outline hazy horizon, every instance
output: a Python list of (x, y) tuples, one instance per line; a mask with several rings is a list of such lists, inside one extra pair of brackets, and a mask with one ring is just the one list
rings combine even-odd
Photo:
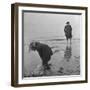
[(25, 43), (29, 42), (33, 40), (42, 39), (49, 38), (47, 39), (56, 38), (64, 39), (65, 38), (64, 29), (65, 26), (67, 21), (69, 21), (72, 27), (72, 32), (73, 38), (77, 38), (80, 39), (80, 36), (81, 22), (80, 23), (81, 19), (80, 15), (63, 14), (58, 14), (42, 13), (37, 13), (33, 12), (35, 13), (29, 12), (25, 12), (24, 15), (24, 41)]

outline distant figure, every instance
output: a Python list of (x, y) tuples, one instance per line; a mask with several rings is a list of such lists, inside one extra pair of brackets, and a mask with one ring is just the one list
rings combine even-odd
[(37, 51), (40, 56), (41, 57), (43, 66), (47, 69), (49, 69), (49, 67), (48, 63), (51, 58), (51, 57), (53, 54), (52, 50), (51, 49), (48, 45), (40, 43), (41, 42), (32, 42), (31, 44), (30, 42), (29, 51), (30, 49), (35, 51), (36, 49)]
[(70, 24), (70, 22), (66, 22), (66, 25), (64, 29), (65, 35), (68, 43), (68, 39), (70, 39), (70, 43), (71, 43), (72, 35), (72, 28)]

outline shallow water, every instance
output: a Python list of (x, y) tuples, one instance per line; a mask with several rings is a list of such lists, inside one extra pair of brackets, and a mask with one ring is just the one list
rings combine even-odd
[(51, 50), (55, 53), (52, 56), (50, 62), (49, 60), (49, 65), (50, 69), (44, 69), (44, 67), (42, 65), (42, 61), (40, 57), (39, 56), (37, 51), (30, 51), (29, 53), (28, 48), (28, 44), (25, 44), (24, 47), (24, 58), (23, 69), (24, 67), (23, 76), (26, 77), (30, 77), (45, 76), (56, 76), (71, 75), (80, 75), (80, 40), (76, 39), (78, 40), (72, 40), (72, 44), (69, 43), (67, 44), (66, 40), (61, 40), (57, 39), (59, 40), (41, 40), (40, 42), (44, 43), (48, 45), (53, 49)]

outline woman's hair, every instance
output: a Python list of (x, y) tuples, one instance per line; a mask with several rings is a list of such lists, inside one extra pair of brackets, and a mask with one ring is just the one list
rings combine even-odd
[(67, 21), (66, 24), (69, 24), (71, 22)]
[(31, 42), (29, 46), (29, 51), (31, 49), (32, 50), (36, 50), (37, 49), (37, 45), (41, 43), (39, 42)]

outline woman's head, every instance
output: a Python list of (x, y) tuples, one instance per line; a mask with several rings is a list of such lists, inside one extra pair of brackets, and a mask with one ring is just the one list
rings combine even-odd
[(35, 50), (33, 51), (37, 50), (37, 46), (38, 47), (40, 43), (38, 42), (31, 42), (29, 46), (29, 52), (31, 50)]
[(67, 20), (66, 24), (70, 24), (69, 20), (68, 22)]

